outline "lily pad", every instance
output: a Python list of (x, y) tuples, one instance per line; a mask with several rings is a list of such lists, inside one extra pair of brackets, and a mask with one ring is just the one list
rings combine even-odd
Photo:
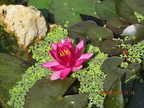
[(114, 38), (114, 36), (111, 30), (107, 28), (101, 27), (92, 27), (94, 28), (89, 28), (86, 32), (87, 41), (88, 40), (90, 40), (92, 45), (96, 46), (100, 46), (100, 45), (104, 39), (110, 39)]
[(94, 21), (82, 21), (84, 22), (80, 22), (70, 27), (69, 27), (68, 31), (69, 29), (69, 37), (73, 38), (74, 39), (80, 38), (78, 39), (83, 40), (86, 42), (89, 42), (89, 40), (91, 44), (95, 46), (100, 46), (100, 45), (104, 39), (112, 39), (114, 36), (111, 30), (107, 28), (103, 27), (99, 27)]
[(7, 106), (7, 101), (9, 101), (10, 97), (9, 90), (13, 88), (16, 84), (16, 82), (20, 81), (21, 79), (22, 74), (23, 74), (28, 67), (32, 65), (32, 64), (16, 57), (9, 54), (4, 53), (0, 53), (0, 105), (1, 103), (4, 108), (9, 108), (8, 104)]
[(128, 71), (130, 70), (125, 69), (121, 69), (117, 67), (124, 61), (124, 59), (116, 56), (112, 56), (114, 57), (110, 57), (104, 61), (103, 65), (101, 66), (101, 70), (107, 75), (105, 80), (104, 83), (104, 89), (105, 91), (109, 91), (114, 82), (119, 78), (121, 78), (122, 75)]
[(114, 57), (110, 57), (104, 61), (103, 65), (101, 66), (101, 70), (107, 75), (105, 80), (104, 83), (104, 89), (105, 91), (109, 91), (112, 87), (112, 86), (115, 82), (116, 80), (120, 78), (126, 73), (126, 77), (127, 79), (139, 72), (141, 72), (141, 65), (136, 63), (132, 63), (128, 65), (128, 68), (119, 68), (119, 66), (124, 60), (124, 58), (116, 57), (118, 56), (112, 56)]
[(129, 24), (129, 23), (123, 19), (121, 18), (111, 18), (113, 19), (109, 19), (106, 23), (107, 27), (111, 30), (116, 34), (121, 34), (123, 32), (124, 28), (125, 28), (130, 25)]
[(117, 79), (115, 83), (114, 82), (112, 89), (113, 87), (112, 91), (108, 91), (108, 94), (105, 99), (104, 104), (104, 108), (124, 108), (124, 102), (122, 94), (121, 83), (120, 79)]
[(136, 75), (136, 74), (141, 72), (142, 70), (141, 64), (137, 63), (131, 63), (128, 65), (128, 69), (132, 70), (127, 73), (126, 74), (126, 80), (130, 78), (131, 76)]
[(122, 51), (123, 50), (115, 45), (121, 44), (120, 43), (120, 41), (115, 39), (108, 39), (106, 40), (101, 44), (100, 49), (101, 51), (107, 54), (112, 55), (120, 55)]
[(76, 79), (71, 78), (67, 78), (63, 80), (57, 79), (59, 80), (51, 81), (46, 78), (44, 78), (40, 80), (31, 88), (26, 97), (26, 99), (24, 107), (27, 108), (49, 108), (47, 107), (54, 108), (84, 108), (86, 107), (88, 102), (87, 95), (87, 94), (70, 95), (64, 96), (65, 93), (71, 85), (75, 80)]
[(41, 1), (37, 0), (29, 0), (28, 2), (28, 6), (33, 6), (40, 10), (42, 13), (44, 17), (48, 17), (48, 11), (50, 4), (52, 0), (39, 0)]
[(120, 68), (114, 70), (108, 71), (110, 72), (106, 78), (104, 84), (104, 89), (105, 91), (109, 91), (112, 87), (112, 86), (118, 78), (120, 78), (126, 73), (130, 72), (130, 70), (128, 69), (118, 69)]
[(140, 10), (143, 10), (144, 8), (143, 6), (144, 2), (143, 0), (137, 0), (139, 1), (133, 0), (119, 0), (117, 3), (116, 8), (117, 6), (117, 13), (123, 18), (128, 21), (132, 23), (137, 23), (144, 24), (144, 12)]
[(103, 1), (101, 2), (96, 4), (96, 11), (99, 17), (105, 20), (107, 20), (113, 18), (119, 17), (119, 16), (116, 12), (116, 7), (115, 9), (116, 3), (114, 0), (105, 0), (107, 1)]
[(143, 4), (144, 6), (144, 0), (126, 0), (126, 2), (129, 6), (130, 7), (135, 11), (140, 14), (144, 15), (144, 11), (141, 10), (144, 10)]
[(101, 68), (101, 69), (105, 74), (109, 74), (110, 72), (111, 71), (117, 69), (117, 65), (118, 67), (124, 60), (125, 59), (117, 56), (112, 56), (114, 57), (109, 57), (109, 58), (105, 60)]
[(129, 91), (129, 93), (131, 96), (129, 99), (127, 108), (143, 108), (144, 104), (144, 99), (143, 101), (144, 95), (144, 91), (143, 93), (144, 89), (144, 85), (139, 81), (141, 80), (138, 79), (136, 80), (135, 81), (132, 91)]
[(138, 23), (137, 17), (135, 16), (134, 11), (129, 5), (129, 1), (128, 3), (127, 0), (118, 0), (116, 4), (116, 11), (119, 15), (121, 17), (129, 22), (134, 23)]
[(54, 16), (56, 24), (57, 23), (61, 25), (62, 26), (68, 27), (73, 25), (81, 21), (80, 13), (81, 14), (88, 15), (96, 17), (95, 6), (96, 2), (91, 0), (53, 0), (50, 6), (50, 11)]
[(132, 25), (131, 25), (124, 29), (123, 34), (122, 32), (121, 36), (128, 36), (130, 39), (123, 42), (126, 43), (133, 44), (142, 40), (143, 38), (144, 40), (144, 25), (138, 24), (134, 24)]
[(75, 39), (79, 38), (81, 40), (85, 40), (86, 43), (87, 39), (86, 36), (86, 32), (89, 28), (98, 27), (98, 25), (93, 21), (89, 21), (91, 20), (87, 21), (83, 21), (76, 24), (68, 28), (69, 37), (73, 38), (71, 39)]

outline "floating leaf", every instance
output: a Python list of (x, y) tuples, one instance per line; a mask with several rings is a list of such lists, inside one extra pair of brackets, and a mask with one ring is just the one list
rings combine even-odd
[(124, 29), (123, 34), (122, 32), (121, 36), (126, 36), (130, 37), (130, 39), (125, 41), (124, 43), (129, 43), (133, 44), (142, 40), (143, 38), (144, 40), (144, 25), (138, 24), (135, 24), (131, 25)]
[(106, 23), (107, 27), (111, 30), (116, 34), (121, 34), (123, 31), (125, 27), (129, 26), (129, 23), (127, 22), (121, 18), (111, 18), (113, 19), (109, 19)]
[(11, 55), (4, 53), (0, 53), (0, 103), (4, 105), (2, 106), (5, 106), (5, 108), (9, 108), (7, 104), (7, 101), (10, 99), (9, 90), (13, 88), (16, 84), (16, 82), (21, 80), (21, 77), (24, 72), (28, 67), (32, 65), (32, 64), (21, 59), (15, 57)]
[(130, 72), (130, 70), (128, 69), (118, 69), (120, 68), (114, 70), (108, 71), (110, 72), (106, 78), (105, 81), (104, 86), (104, 90), (109, 91), (111, 87), (118, 78), (120, 78), (126, 73)]
[(107, 95), (104, 102), (104, 108), (124, 108), (124, 102), (122, 94), (121, 83), (120, 79), (117, 79), (112, 88), (113, 88), (112, 91), (108, 91), (107, 90), (108, 94), (111, 94), (109, 95)]
[(126, 2), (129, 6), (130, 7), (135, 11), (139, 13), (140, 14), (144, 15), (144, 11), (141, 10), (144, 10), (143, 4), (144, 6), (144, 0), (126, 0)]
[(121, 78), (123, 74), (124, 75), (126, 72), (126, 79), (127, 79), (136, 74), (137, 73), (141, 72), (141, 65), (137, 63), (132, 63), (128, 65), (128, 68), (124, 69), (119, 68), (119, 66), (124, 60), (124, 59), (119, 57), (113, 56), (114, 57), (109, 57), (109, 58), (105, 60), (101, 68), (101, 69), (107, 76), (105, 80), (104, 87), (105, 90), (108, 91), (110, 90), (110, 88), (118, 78)]
[(67, 24), (68, 27), (73, 25), (81, 21), (80, 13), (81, 14), (93, 16), (95, 17), (96, 16), (95, 7), (96, 2), (91, 0), (68, 0), (70, 1), (66, 0), (53, 0), (50, 6), (50, 12), (55, 15), (54, 16), (56, 23), (57, 23), (61, 25), (66, 27), (65, 23), (66, 24)]
[(93, 21), (89, 21), (91, 20), (87, 21), (83, 21), (76, 24), (68, 28), (69, 37), (73, 38), (74, 39), (80, 38), (78, 39), (82, 40), (85, 40), (86, 42), (86, 32), (89, 28), (98, 27), (98, 25)]
[(138, 21), (134, 13), (134, 10), (128, 5), (129, 1), (127, 4), (127, 0), (118, 0), (116, 4), (116, 10), (120, 17), (121, 17), (129, 22), (134, 23), (138, 23)]
[(135, 82), (133, 86), (133, 90), (132, 91), (128, 91), (128, 92), (131, 96), (129, 99), (128, 103), (127, 108), (143, 108), (144, 104), (144, 98), (143, 100), (144, 96), (144, 92), (142, 91), (144, 91), (144, 87), (142, 83), (141, 84), (139, 79), (137, 80), (135, 80)]
[(68, 107), (77, 108), (86, 107), (88, 102), (87, 98), (87, 94), (70, 95), (64, 96), (63, 96), (68, 89), (75, 80), (76, 79), (71, 78), (67, 78), (63, 80), (59, 79), (58, 80), (50, 81), (49, 79), (45, 78), (44, 78), (40, 80), (31, 88), (26, 97), (26, 99), (24, 107), (27, 108), (49, 108), (47, 107), (56, 108), (70, 108)]
[(118, 67), (124, 60), (125, 59), (120, 57), (114, 56), (113, 57), (109, 57), (109, 58), (105, 60), (101, 68), (102, 71), (106, 74), (110, 73), (111, 70), (113, 70), (117, 69), (117, 65)]
[(117, 45), (121, 42), (120, 41), (115, 39), (108, 39), (106, 40), (101, 44), (100, 49), (101, 51), (107, 54), (112, 55), (117, 55), (121, 54), (122, 50), (122, 49), (116, 46)]
[(130, 63), (128, 67), (128, 69), (132, 70), (127, 73), (126, 74), (126, 80), (127, 80), (134, 75), (136, 75), (136, 74), (141, 72), (142, 68), (141, 70), (141, 64), (137, 63)]
[(86, 42), (90, 41), (92, 45), (96, 46), (100, 46), (100, 45), (104, 38), (105, 39), (112, 39), (114, 36), (111, 30), (107, 28), (103, 27), (99, 27), (94, 21), (82, 21), (84, 22), (80, 22), (70, 27), (69, 28), (69, 36), (74, 39), (80, 38), (78, 39), (82, 40), (86, 40), (84, 41)]
[(109, 1), (103, 1), (97, 4), (96, 5), (96, 11), (99, 17), (106, 20), (113, 18), (119, 17), (117, 13), (116, 14), (116, 9), (115, 8), (116, 2), (112, 0), (107, 0)]
[(116, 80), (122, 76), (122, 75), (128, 71), (130, 70), (126, 69), (121, 69), (117, 67), (124, 61), (124, 59), (116, 56), (112, 57), (110, 57), (104, 61), (103, 66), (102, 64), (101, 69), (107, 76), (104, 83), (104, 89), (105, 91), (109, 91), (110, 88)]
[(48, 17), (48, 10), (52, 0), (39, 0), (41, 1), (37, 0), (29, 0), (28, 2), (28, 6), (33, 6), (40, 10), (42, 13), (44, 17)]
[(103, 27), (92, 27), (94, 28), (89, 28), (86, 32), (87, 41), (88, 40), (90, 40), (92, 45), (96, 46), (100, 46), (101, 42), (102, 44), (103, 39), (112, 39), (114, 36), (111, 30), (108, 29)]

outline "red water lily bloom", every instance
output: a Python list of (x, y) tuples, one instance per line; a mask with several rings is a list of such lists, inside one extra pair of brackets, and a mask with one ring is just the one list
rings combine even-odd
[(78, 43), (76, 47), (73, 47), (72, 40), (71, 42), (70, 38), (65, 39), (67, 40), (62, 40), (56, 44), (53, 43), (51, 46), (52, 46), (52, 50), (49, 51), (51, 52), (49, 52), (52, 57), (56, 61), (45, 62), (47, 63), (42, 64), (42, 66), (51, 70), (55, 72), (51, 75), (50, 80), (63, 79), (67, 77), (70, 73), (70, 72), (74, 72), (80, 70), (82, 67), (82, 63), (91, 58), (93, 54), (94, 53), (87, 53), (83, 54), (85, 48), (84, 43), (84, 41), (82, 40)]

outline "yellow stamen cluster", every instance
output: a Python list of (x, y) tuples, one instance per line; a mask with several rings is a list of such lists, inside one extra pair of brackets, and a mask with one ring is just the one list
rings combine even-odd
[(60, 57), (63, 56), (65, 56), (69, 54), (71, 52), (69, 50), (65, 50), (64, 48), (64, 50), (60, 52)]

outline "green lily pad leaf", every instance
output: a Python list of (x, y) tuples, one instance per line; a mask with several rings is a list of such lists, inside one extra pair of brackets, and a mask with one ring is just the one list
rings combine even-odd
[(101, 66), (101, 70), (107, 75), (105, 80), (104, 83), (104, 89), (105, 91), (109, 91), (109, 90), (115, 81), (128, 71), (130, 70), (126, 69), (121, 69), (117, 67), (124, 61), (124, 59), (116, 56), (113, 57), (110, 57), (104, 61), (103, 65)]
[(48, 17), (48, 10), (52, 0), (39, 0), (41, 1), (37, 0), (29, 0), (28, 2), (28, 6), (33, 6), (40, 10), (42, 13), (44, 17)]
[(112, 0), (107, 0), (109, 1), (103, 1), (97, 4), (96, 5), (96, 11), (99, 17), (105, 20), (107, 20), (113, 18), (119, 17), (119, 16), (116, 12), (116, 7), (115, 9), (116, 3), (116, 2)]
[(79, 38), (81, 40), (85, 40), (86, 43), (86, 32), (89, 28), (98, 27), (98, 25), (93, 21), (89, 21), (91, 20), (87, 21), (83, 21), (76, 24), (68, 28), (69, 37), (73, 39), (75, 39)]
[(103, 39), (110, 39), (114, 38), (114, 36), (111, 30), (107, 28), (101, 27), (92, 27), (94, 28), (89, 28), (86, 32), (86, 36), (88, 40), (90, 40), (92, 45), (96, 46), (100, 46), (101, 42), (102, 44)]
[(112, 86), (117, 79), (120, 78), (126, 73), (130, 72), (130, 70), (128, 69), (118, 69), (120, 68), (109, 71), (109, 73), (106, 78), (104, 82), (104, 89), (105, 91), (109, 91), (111, 89), (109, 88), (113, 88), (110, 86)]
[(104, 104), (104, 108), (124, 108), (124, 102), (122, 94), (121, 83), (120, 79), (117, 79), (115, 83), (114, 82), (112, 89), (113, 87), (112, 91), (108, 91), (108, 93), (105, 99)]
[(142, 83), (141, 83), (139, 79), (138, 79), (136, 80), (135, 80), (132, 91), (129, 91), (130, 96), (131, 95), (128, 102), (127, 108), (143, 108), (144, 104), (144, 98), (143, 100), (144, 96), (144, 87)]
[(141, 64), (137, 63), (131, 63), (128, 65), (128, 69), (132, 70), (126, 73), (126, 80), (128, 80), (131, 76), (136, 75), (136, 74), (141, 72), (142, 70)]
[(126, 0), (126, 1), (129, 6), (130, 7), (135, 11), (139, 13), (140, 14), (144, 15), (144, 11), (141, 10), (144, 10), (143, 4), (144, 6), (144, 0)]
[[(96, 17), (95, 6), (96, 2), (91, 0), (53, 0), (50, 6), (50, 11), (53, 15), (54, 13), (55, 22), (61, 25), (62, 26), (68, 27), (73, 25), (81, 21), (80, 13), (81, 14), (88, 15)], [(65, 25), (66, 24), (68, 25)]]
[(104, 61), (103, 66), (102, 64), (101, 69), (105, 74), (109, 74), (110, 72), (111, 71), (117, 69), (117, 65), (118, 67), (124, 60), (125, 59), (120, 57), (114, 56), (112, 57), (110, 57)]
[(122, 51), (123, 50), (115, 45), (121, 44), (120, 43), (120, 41), (115, 39), (108, 39), (106, 40), (101, 44), (100, 49), (101, 51), (107, 54), (112, 55), (120, 55)]
[(13, 88), (16, 84), (16, 82), (20, 81), (21, 79), (22, 73), (23, 75), (25, 71), (29, 66), (33, 65), (32, 64), (21, 59), (15, 57), (11, 55), (4, 53), (0, 53), (0, 105), (1, 103), (3, 107), (8, 108), (9, 108), (7, 104), (7, 100), (8, 102), (10, 98), (9, 90)]
[(137, 17), (135, 16), (134, 11), (128, 4), (129, 2), (127, 4), (127, 0), (118, 0), (116, 4), (116, 10), (120, 17), (121, 17), (129, 22), (134, 23), (138, 23)]
[(47, 107), (56, 108), (68, 108), (72, 107), (73, 108), (77, 108), (86, 107), (87, 105), (88, 100), (87, 98), (87, 94), (83, 94), (73, 95), (63, 96), (68, 89), (75, 80), (74, 78), (67, 78), (63, 80), (57, 79), (59, 80), (51, 81), (46, 78), (44, 78), (40, 80), (31, 88), (26, 97), (26, 99), (24, 107), (27, 108), (49, 108)]
[(144, 24), (144, 12), (140, 10), (143, 10), (144, 8), (142, 4), (144, 4), (144, 1), (142, 0), (134, 1), (136, 0), (121, 0), (117, 2), (117, 7), (118, 5), (117, 10), (118, 14), (119, 13), (121, 17), (128, 21), (132, 23), (137, 23)]
[(138, 24), (134, 24), (132, 25), (131, 25), (124, 29), (123, 34), (122, 32), (121, 36), (127, 36), (131, 39), (125, 41), (124, 43), (128, 43), (133, 44), (142, 40), (143, 38), (144, 40), (144, 25)]
[(122, 29), (130, 25), (129, 24), (129, 23), (124, 20), (121, 18), (111, 18), (113, 19), (109, 19), (106, 23), (107, 27), (111, 30), (116, 34), (121, 34), (122, 33), (124, 29)]
[[(86, 108), (87, 107), (88, 99), (86, 98), (88, 98), (87, 94), (78, 94), (76, 95), (70, 95), (66, 96), (62, 99), (65, 99), (63, 100), (63, 104), (67, 104), (66, 103), (69, 105), (63, 105), (66, 107), (60, 107), (63, 108), (71, 108), (69, 107), (74, 108)], [(52, 107), (55, 108), (57, 107)]]

